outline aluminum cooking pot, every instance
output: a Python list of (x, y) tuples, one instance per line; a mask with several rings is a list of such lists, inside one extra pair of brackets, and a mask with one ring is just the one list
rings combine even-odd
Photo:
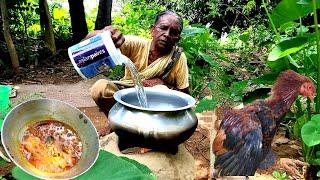
[(173, 90), (161, 88), (152, 88), (144, 88), (146, 94), (149, 107), (145, 108), (139, 106), (139, 102), (136, 93), (135, 88), (129, 88), (118, 91), (114, 94), (114, 97), (117, 102), (111, 109), (109, 112), (108, 117), (111, 127), (119, 137), (119, 140), (124, 139), (129, 142), (137, 143), (138, 146), (142, 146), (154, 148), (161, 148), (171, 146), (176, 146), (188, 139), (192, 135), (196, 128), (198, 123), (198, 120), (192, 108), (196, 102), (194, 98), (187, 94)]
[[(73, 106), (61, 101), (52, 99), (38, 99), (27, 101), (18, 105), (9, 112), (5, 118), (1, 134), (1, 140), (7, 154), (14, 163), (27, 173), (36, 177), (43, 179), (70, 179), (78, 176), (90, 169), (97, 159), (99, 151), (99, 140), (97, 132), (91, 120), (82, 112)], [(80, 137), (83, 147), (83, 151), (80, 159), (76, 165), (70, 169), (60, 173), (49, 173), (41, 171), (33, 166), (23, 155), (20, 149), (20, 143), (25, 131), (30, 125), (40, 121), (46, 120), (51, 119), (67, 124), (77, 132)]]

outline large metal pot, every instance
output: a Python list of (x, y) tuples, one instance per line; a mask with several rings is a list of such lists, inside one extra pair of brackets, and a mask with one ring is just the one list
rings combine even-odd
[[(5, 118), (1, 134), (1, 140), (6, 152), (12, 161), (23, 170), (29, 174), (42, 179), (69, 179), (77, 177), (88, 170), (94, 163), (98, 157), (99, 149), (99, 140), (97, 132), (92, 122), (86, 115), (76, 108), (62, 101), (50, 99), (38, 99), (36, 100), (32, 100), (22, 103), (11, 110)], [(72, 127), (78, 134), (80, 136), (83, 147), (83, 152), (79, 161), (76, 165), (69, 170), (59, 173), (47, 173), (39, 170), (32, 165), (23, 155), (20, 149), (20, 143), (24, 133), (28, 126), (42, 120), (53, 119), (64, 123)]]
[(136, 145), (144, 147), (160, 148), (176, 146), (181, 143), (182, 143), (190, 137), (196, 129), (198, 121), (195, 114), (191, 108), (196, 102), (194, 98), (187, 94), (174, 90), (159, 88), (145, 88), (149, 108), (144, 108), (139, 106), (139, 102), (136, 93), (135, 88), (130, 88), (117, 91), (114, 95), (114, 97), (117, 102), (111, 109), (109, 112), (108, 117), (111, 127), (119, 137), (119, 138), (128, 143), (131, 143), (132, 146)]

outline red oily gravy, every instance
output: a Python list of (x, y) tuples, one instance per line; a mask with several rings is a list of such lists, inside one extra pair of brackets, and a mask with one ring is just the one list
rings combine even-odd
[(29, 126), (24, 133), (20, 144), (20, 148), (22, 152), (24, 157), (35, 167), (40, 170), (44, 172), (51, 173), (58, 173), (63, 172), (70, 169), (77, 164), (81, 157), (83, 151), (83, 147), (79, 136), (74, 129), (64, 123), (54, 120), (45, 120), (29, 125)]

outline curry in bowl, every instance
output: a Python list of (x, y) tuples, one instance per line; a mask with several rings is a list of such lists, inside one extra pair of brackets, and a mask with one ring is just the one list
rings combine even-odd
[(13, 108), (7, 115), (3, 123), (3, 127), (1, 133), (1, 140), (5, 150), (10, 159), (20, 168), (27, 173), (41, 179), (72, 179), (77, 177), (89, 170), (98, 158), (100, 145), (97, 131), (92, 122), (85, 114), (75, 107), (62, 101), (53, 99), (36, 99), (24, 102)]
[(61, 122), (53, 120), (45, 120), (30, 125), (24, 133), (21, 142), (20, 147), (23, 154), (26, 159), (34, 166), (39, 170), (51, 173), (59, 173), (68, 170), (74, 166), (80, 160), (82, 152), (82, 145), (81, 140), (78, 134), (69, 126)]

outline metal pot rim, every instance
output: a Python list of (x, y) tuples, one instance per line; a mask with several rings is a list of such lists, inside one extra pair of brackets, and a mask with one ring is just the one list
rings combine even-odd
[(168, 110), (152, 108), (146, 108), (130, 104), (122, 100), (122, 96), (123, 97), (129, 94), (137, 92), (135, 88), (128, 88), (120, 90), (114, 93), (114, 99), (119, 103), (125, 106), (135, 109), (147, 111), (163, 112), (172, 111), (176, 111), (188, 109), (194, 106), (196, 102), (196, 101), (193, 97), (188, 94), (176, 90), (161, 88), (144, 87), (144, 91), (147, 92), (159, 93), (163, 94), (174, 95), (180, 97), (185, 100), (186, 100), (187, 104), (186, 106), (169, 109)]

